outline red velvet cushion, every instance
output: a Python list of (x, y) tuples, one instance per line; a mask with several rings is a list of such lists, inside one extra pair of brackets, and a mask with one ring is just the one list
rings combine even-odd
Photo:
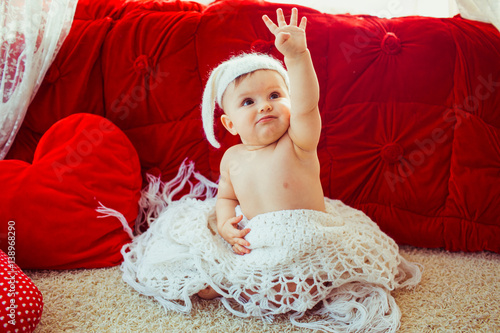
[(10, 239), (7, 243), (12, 244), (8, 251), (9, 255), (0, 250), (0, 331), (5, 333), (24, 332), (32, 332), (40, 321), (43, 309), (43, 298), (41, 293), (28, 276), (22, 272), (12, 259), (16, 260), (15, 241), (15, 224), (9, 223), (8, 232)]
[[(185, 2), (167, 2), (147, 5), (136, 2), (130, 2), (120, 11), (121, 15), (108, 34), (102, 50), (103, 77), (104, 85), (106, 116), (124, 131), (136, 148), (144, 171), (154, 168), (160, 168), (165, 180), (175, 177), (179, 166), (186, 157), (199, 161), (198, 167), (208, 166), (201, 157), (206, 154), (204, 139), (199, 117), (198, 107), (200, 103), (199, 94), (202, 88), (199, 78), (194, 38), (201, 14), (189, 7), (181, 9), (177, 7)], [(151, 7), (145, 10), (144, 6)]]
[(23, 268), (33, 268), (60, 269), (106, 267), (119, 264), (122, 259), (120, 252), (121, 246), (130, 241), (129, 237), (123, 230), (121, 223), (115, 217), (99, 218), (96, 209), (100, 203), (123, 214), (132, 227), (138, 211), (138, 201), (141, 182), (139, 161), (135, 150), (125, 135), (114, 125), (106, 119), (99, 116), (88, 114), (75, 114), (55, 123), (44, 135), (40, 141), (35, 153), (33, 164), (15, 160), (0, 161), (0, 181), (2, 188), (0, 199), (2, 206), (0, 213), (0, 242), (2, 250), (6, 250), (7, 221), (15, 221), (16, 251), (16, 263)]

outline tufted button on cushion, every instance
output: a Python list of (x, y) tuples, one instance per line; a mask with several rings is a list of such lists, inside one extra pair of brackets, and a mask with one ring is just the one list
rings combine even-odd
[(134, 68), (137, 73), (142, 74), (146, 74), (148, 71), (150, 66), (149, 65), (149, 58), (145, 55), (142, 55), (138, 56), (134, 63)]
[(393, 54), (398, 54), (401, 50), (401, 43), (399, 38), (392, 32), (387, 32), (384, 36), (382, 40), (381, 45), (382, 50), (388, 54), (395, 55)]
[(383, 147), (381, 152), (382, 158), (386, 162), (391, 164), (396, 162), (400, 159), (403, 154), (403, 149), (400, 144), (394, 143), (389, 143), (391, 144), (387, 144)]

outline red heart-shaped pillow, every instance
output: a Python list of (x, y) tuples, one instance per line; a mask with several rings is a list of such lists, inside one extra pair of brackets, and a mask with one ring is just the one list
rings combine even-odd
[(0, 193), (0, 248), (6, 252), (8, 245), (7, 226), (14, 226), (13, 231), (16, 263), (23, 268), (52, 269), (94, 268), (117, 265), (123, 260), (119, 249), (131, 240), (119, 220), (112, 217), (100, 218), (96, 210), (100, 203), (107, 207), (121, 212), (132, 227), (138, 212), (138, 202), (142, 180), (137, 152), (123, 132), (108, 120), (102, 117), (90, 114), (75, 114), (58, 121), (44, 134), (37, 147), (32, 164), (16, 160), (0, 160), (0, 182), (2, 186)]

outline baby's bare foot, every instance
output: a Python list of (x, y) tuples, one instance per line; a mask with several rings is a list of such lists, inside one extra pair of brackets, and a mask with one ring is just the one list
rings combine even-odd
[(216, 292), (211, 286), (209, 286), (199, 292), (198, 291), (198, 296), (201, 298), (209, 300), (213, 299), (217, 297), (222, 296)]

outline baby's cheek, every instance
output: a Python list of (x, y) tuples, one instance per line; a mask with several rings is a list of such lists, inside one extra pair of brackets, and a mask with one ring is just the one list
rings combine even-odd
[(289, 120), (290, 116), (290, 108), (288, 107), (284, 107), (283, 109), (283, 113)]

